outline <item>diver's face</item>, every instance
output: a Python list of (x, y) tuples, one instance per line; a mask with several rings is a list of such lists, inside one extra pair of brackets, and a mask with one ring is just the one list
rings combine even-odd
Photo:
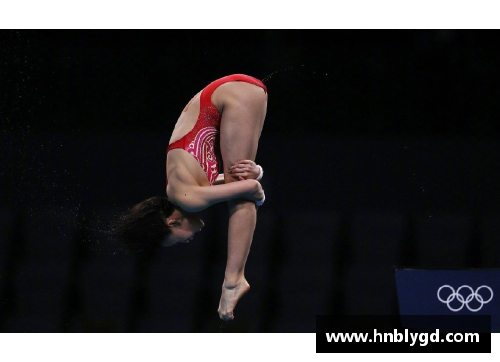
[(194, 235), (202, 229), (205, 223), (199, 217), (194, 214), (185, 212), (181, 210), (175, 209), (171, 216), (166, 219), (166, 225), (170, 228), (171, 232), (167, 239), (162, 242), (162, 246), (172, 246), (181, 243), (189, 243), (189, 241), (193, 240)]

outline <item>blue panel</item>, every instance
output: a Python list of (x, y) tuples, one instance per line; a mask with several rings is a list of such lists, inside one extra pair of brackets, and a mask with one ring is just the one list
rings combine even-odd
[(400, 315), (492, 315), (492, 331), (500, 332), (500, 270), (492, 269), (435, 270), (407, 269), (396, 269), (396, 280)]

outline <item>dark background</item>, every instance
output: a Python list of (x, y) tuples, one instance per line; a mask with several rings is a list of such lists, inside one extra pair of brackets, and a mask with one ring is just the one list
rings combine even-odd
[[(7, 332), (314, 332), (316, 314), (398, 314), (393, 266), (445, 268), (500, 268), (499, 117), (500, 106), (499, 35), (498, 31), (436, 30), (417, 31), (293, 30), (79, 30), (4, 30), (0, 32), (0, 162), (0, 330)], [(213, 80), (234, 73), (245, 73), (266, 81), (269, 93), (268, 111), (256, 161), (265, 168), (266, 204), (259, 209), (257, 227), (245, 274), (253, 290), (237, 304), (234, 323), (222, 323), (216, 311), (226, 258), (227, 207), (219, 204), (202, 213), (207, 226), (194, 242), (152, 254), (122, 255), (107, 242), (104, 232), (116, 215), (145, 198), (165, 193), (165, 150), (178, 115), (191, 97)]]

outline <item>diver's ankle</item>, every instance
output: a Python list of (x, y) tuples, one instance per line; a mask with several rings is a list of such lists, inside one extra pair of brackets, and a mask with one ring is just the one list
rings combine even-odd
[(240, 275), (230, 276), (225, 276), (225, 278), (223, 284), (223, 288), (229, 289), (233, 289), (247, 282), (243, 274)]

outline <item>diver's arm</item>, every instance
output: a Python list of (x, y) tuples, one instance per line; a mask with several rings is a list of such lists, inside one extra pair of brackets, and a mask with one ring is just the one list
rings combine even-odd
[(211, 186), (191, 186), (181, 187), (177, 190), (169, 189), (168, 199), (176, 205), (186, 211), (191, 212), (199, 212), (217, 203), (237, 199), (246, 199), (255, 202), (261, 201), (264, 197), (264, 193), (261, 184), (255, 180), (243, 180), (243, 181)]

